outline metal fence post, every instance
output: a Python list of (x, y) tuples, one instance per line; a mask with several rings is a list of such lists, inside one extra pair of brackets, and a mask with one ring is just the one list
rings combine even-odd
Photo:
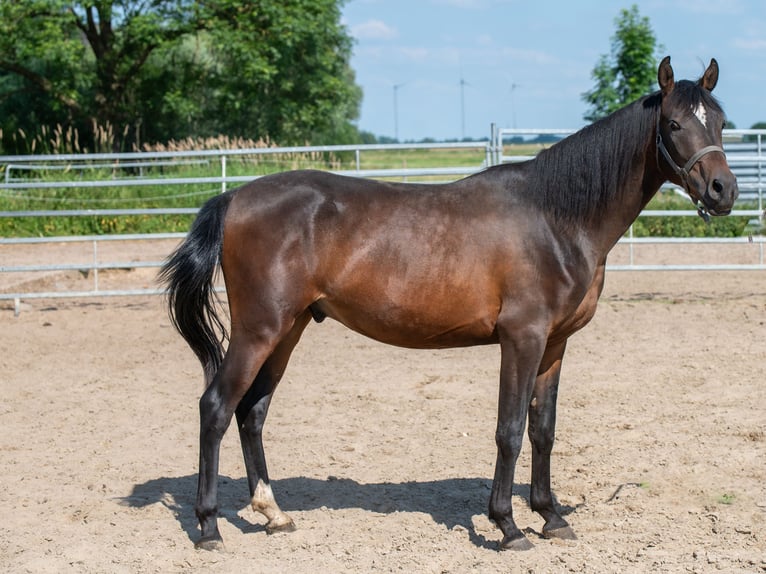
[(222, 175), (221, 188), (221, 192), (222, 194), (226, 192), (226, 174), (227, 156), (222, 154), (221, 159), (221, 171)]
[(93, 267), (94, 275), (94, 291), (97, 292), (99, 291), (99, 280), (98, 273), (99, 275), (98, 262), (98, 241), (94, 240), (93, 243), (93, 261), (94, 269)]
[[(765, 182), (763, 176), (763, 164), (760, 160), (757, 165), (758, 165), (758, 208), (761, 213), (760, 219), (762, 226), (765, 222), (766, 214), (764, 214), (763, 199), (763, 190)], [(762, 139), (762, 134), (757, 134), (757, 153), (759, 158), (763, 156)]]

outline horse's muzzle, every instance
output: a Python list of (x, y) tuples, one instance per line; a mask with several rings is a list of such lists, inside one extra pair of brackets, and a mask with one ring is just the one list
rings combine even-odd
[(739, 194), (738, 186), (736, 176), (727, 168), (719, 171), (708, 181), (704, 192), (700, 198), (700, 200), (710, 215), (726, 215), (730, 213)]

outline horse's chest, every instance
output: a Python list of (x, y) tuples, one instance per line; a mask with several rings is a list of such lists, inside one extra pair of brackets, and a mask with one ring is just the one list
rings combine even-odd
[(567, 306), (561, 309), (559, 319), (555, 322), (550, 338), (557, 339), (565, 339), (588, 324), (595, 314), (597, 308), (598, 300), (602, 292), (604, 280), (604, 269), (602, 265), (597, 270), (590, 284), (585, 291), (584, 296), (576, 298)]

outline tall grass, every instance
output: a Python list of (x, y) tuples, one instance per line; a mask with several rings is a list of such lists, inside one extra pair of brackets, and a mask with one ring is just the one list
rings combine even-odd
[[(37, 134), (27, 134), (23, 129), (19, 129), (10, 136), (14, 145), (14, 149), (21, 150), (25, 153), (31, 155), (94, 153), (108, 153), (114, 151), (117, 140), (115, 136), (115, 129), (111, 124), (107, 123), (103, 125), (99, 124), (94, 120), (91, 125), (92, 135), (92, 149), (82, 143), (83, 138), (77, 129), (71, 126), (65, 127), (60, 124), (50, 127), (43, 125)], [(129, 128), (126, 126), (122, 131), (122, 141), (127, 136)], [(0, 129), (0, 141), (3, 141), (3, 133)]]

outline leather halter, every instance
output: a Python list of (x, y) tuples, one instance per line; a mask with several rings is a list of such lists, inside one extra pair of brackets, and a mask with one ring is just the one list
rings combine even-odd
[[(673, 160), (662, 139), (662, 135), (660, 130), (661, 110), (658, 115), (656, 133), (656, 142), (657, 148), (662, 154), (664, 158), (673, 171), (681, 178), (683, 187), (688, 196), (692, 198), (689, 188), (688, 179), (690, 172), (694, 166), (701, 158), (709, 153), (715, 152), (719, 152), (725, 155), (725, 152), (722, 147), (713, 145), (703, 147), (691, 156), (686, 162), (682, 168)], [(707, 222), (709, 222), (709, 215), (706, 207), (701, 200), (697, 200), (696, 205), (699, 215)]]
[(691, 170), (694, 166), (704, 155), (714, 152), (719, 152), (725, 155), (725, 152), (722, 147), (713, 145), (704, 147), (696, 152), (688, 159), (682, 168), (673, 160), (662, 139), (660, 128), (661, 111), (658, 116), (656, 133), (657, 147), (669, 165), (676, 174), (679, 175), (683, 183), (683, 186), (688, 194), (688, 179)]

